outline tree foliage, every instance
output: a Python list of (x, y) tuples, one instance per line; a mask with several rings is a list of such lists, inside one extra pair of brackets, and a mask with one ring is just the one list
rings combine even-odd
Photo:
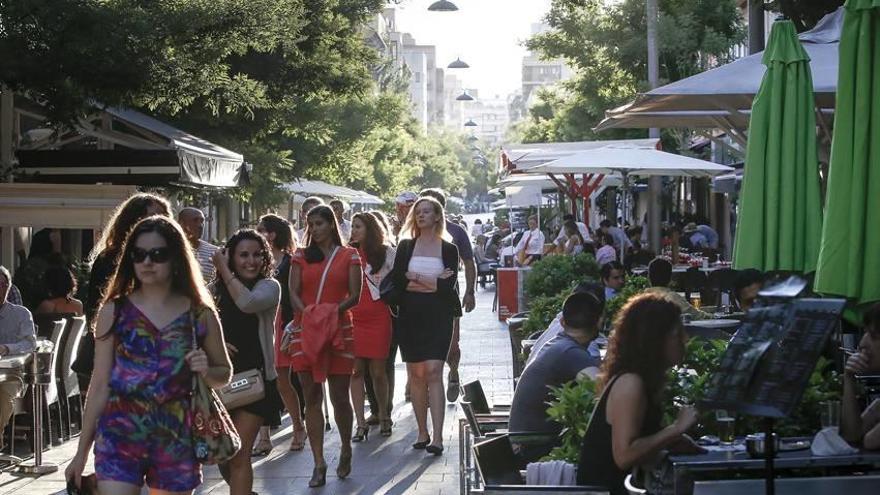
[(44, 102), (54, 124), (70, 123), (96, 105), (135, 107), (199, 136), (244, 154), (253, 167), (250, 187), (242, 193), (260, 209), (277, 204), (285, 198), (279, 185), (302, 176), (369, 190), (389, 199), (401, 190), (433, 185), (458, 193), (465, 187), (467, 149), (462, 137), (436, 132), (425, 134), (414, 124), (405, 95), (406, 74), (365, 42), (363, 30), (366, 21), (386, 5), (381, 0), (0, 0), (0, 81), (18, 91), (25, 91)]
[(814, 26), (825, 15), (835, 10), (844, 4), (845, 0), (774, 0), (766, 4), (766, 9), (786, 15), (795, 25), (798, 32), (808, 30)]
[[(540, 94), (540, 102), (530, 110), (529, 119), (517, 130), (525, 141), (569, 141), (595, 138), (592, 128), (604, 117), (604, 111), (629, 101), (638, 91), (646, 89), (647, 67), (646, 17), (644, 0), (624, 0), (613, 3), (600, 0), (554, 0), (546, 19), (551, 29), (530, 39), (526, 46), (548, 59), (563, 58), (576, 70), (576, 76), (559, 87)], [(744, 39), (742, 20), (734, 0), (659, 0), (660, 16), (658, 26), (660, 77), (662, 82), (678, 80), (729, 60), (732, 47)], [(632, 131), (616, 131), (618, 137), (632, 135)], [(602, 137), (614, 137), (612, 132)]]

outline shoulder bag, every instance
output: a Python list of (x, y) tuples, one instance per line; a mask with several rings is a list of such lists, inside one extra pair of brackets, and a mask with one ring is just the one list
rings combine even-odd
[[(395, 259), (394, 268), (384, 277), (379, 286), (380, 298), (390, 307), (394, 308), (400, 304), (405, 287), (398, 287), (395, 281), (398, 267)], [(401, 241), (397, 250), (396, 255), (400, 254), (402, 250), (411, 250), (411, 241)], [(406, 252), (403, 257), (407, 257)], [(412, 251), (406, 251), (411, 254)], [(394, 313), (392, 308), (392, 315)]]
[(234, 374), (228, 384), (219, 390), (219, 398), (228, 410), (232, 410), (260, 401), (265, 397), (265, 381), (262, 369), (254, 368)]
[[(288, 354), (295, 334), (299, 334), (302, 329), (301, 324), (296, 326), (292, 320), (285, 327), (279, 348), (281, 352)], [(338, 245), (331, 254), (321, 276), (315, 304), (319, 304), (322, 296), (323, 289), (329, 270), (336, 255), (339, 249)]]
[[(216, 464), (226, 462), (236, 455), (241, 446), (241, 441), (237, 431), (226, 409), (214, 390), (207, 385), (200, 375), (194, 373), (190, 412), (191, 412), (191, 433), (195, 457), (201, 464)], [(193, 350), (198, 348), (195, 318), (192, 319)]]

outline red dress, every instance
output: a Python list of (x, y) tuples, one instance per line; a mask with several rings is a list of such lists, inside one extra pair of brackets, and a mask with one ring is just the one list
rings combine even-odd
[[(361, 266), (361, 261), (356, 248), (340, 247), (327, 274), (320, 302), (322, 304), (338, 304), (348, 297), (348, 274), (351, 266)], [(318, 290), (321, 278), (327, 263), (327, 259), (314, 263), (307, 263), (302, 249), (297, 249), (292, 258), (292, 262), (298, 265), (301, 270), (300, 299), (306, 307), (316, 304)], [(354, 362), (351, 310), (339, 317), (339, 328), (343, 335), (344, 351), (332, 351), (327, 372), (331, 375), (351, 375)], [(306, 358), (302, 348), (301, 332), (296, 332), (291, 341), (290, 352), (292, 359), (292, 367), (295, 372), (311, 372), (311, 364)], [(302, 320), (302, 312), (296, 312), (293, 323), (300, 327)]]
[[(354, 354), (356, 358), (373, 359), (387, 359), (389, 354), (392, 330), (392, 322), (389, 308), (381, 299), (373, 300), (369, 285), (374, 282), (381, 283), (375, 276), (371, 276), (372, 281), (367, 280), (369, 265), (364, 269), (364, 274), (359, 302), (352, 310), (354, 329)], [(358, 250), (362, 260), (366, 259), (365, 254)], [(388, 255), (392, 254), (389, 249)]]

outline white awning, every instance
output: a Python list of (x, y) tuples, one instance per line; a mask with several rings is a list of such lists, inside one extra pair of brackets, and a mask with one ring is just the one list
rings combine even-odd
[(650, 176), (675, 176), (710, 177), (735, 170), (728, 166), (653, 149), (617, 148), (619, 147), (608, 147), (582, 152), (528, 169), (522, 172), (529, 174), (548, 174), (578, 173), (616, 175), (620, 176), (627, 175), (643, 177)]
[(502, 146), (502, 166), (506, 161), (513, 167), (501, 171), (513, 173), (519, 170), (525, 169), (584, 151), (610, 146), (635, 148), (656, 149), (659, 142), (659, 138), (651, 138), (647, 139), (606, 140), (596, 141), (567, 142), (553, 143), (513, 143)]
[(320, 196), (328, 198), (337, 198), (351, 203), (381, 205), (385, 203), (382, 199), (366, 192), (353, 189), (347, 187), (334, 185), (318, 180), (300, 179), (294, 182), (288, 183), (283, 186), (290, 193), (305, 197), (308, 196)]

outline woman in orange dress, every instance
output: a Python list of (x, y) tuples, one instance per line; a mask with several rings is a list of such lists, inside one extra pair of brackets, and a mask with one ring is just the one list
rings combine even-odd
[(353, 216), (351, 227), (351, 242), (356, 245), (364, 266), (364, 277), (360, 301), (353, 309), (355, 367), (351, 382), (351, 393), (357, 424), (353, 442), (359, 442), (368, 440), (369, 428), (364, 415), (365, 389), (365, 375), (368, 369), (375, 395), (381, 435), (386, 437), (391, 435), (391, 422), (388, 409), (389, 382), (386, 372), (386, 362), (389, 358), (392, 329), (392, 321), (390, 309), (380, 297), (380, 287), (382, 280), (392, 269), (396, 250), (385, 243), (385, 231), (376, 218), (369, 213), (359, 213)]
[(323, 486), (326, 482), (326, 464), (323, 453), (324, 419), (322, 407), (324, 378), (329, 382), (329, 394), (342, 444), (337, 472), (339, 478), (346, 478), (351, 472), (351, 458), (352, 408), (349, 397), (350, 380), (354, 363), (351, 309), (360, 298), (362, 276), (361, 263), (357, 250), (343, 245), (333, 211), (327, 205), (317, 205), (307, 213), (307, 228), (304, 241), (305, 248), (298, 249), (293, 256), (289, 281), (290, 295), (295, 315), (294, 321), (297, 329), (293, 333), (289, 350), (292, 357), (292, 366), (302, 385), (306, 408), (306, 421), (308, 437), (315, 463), (309, 487)]

